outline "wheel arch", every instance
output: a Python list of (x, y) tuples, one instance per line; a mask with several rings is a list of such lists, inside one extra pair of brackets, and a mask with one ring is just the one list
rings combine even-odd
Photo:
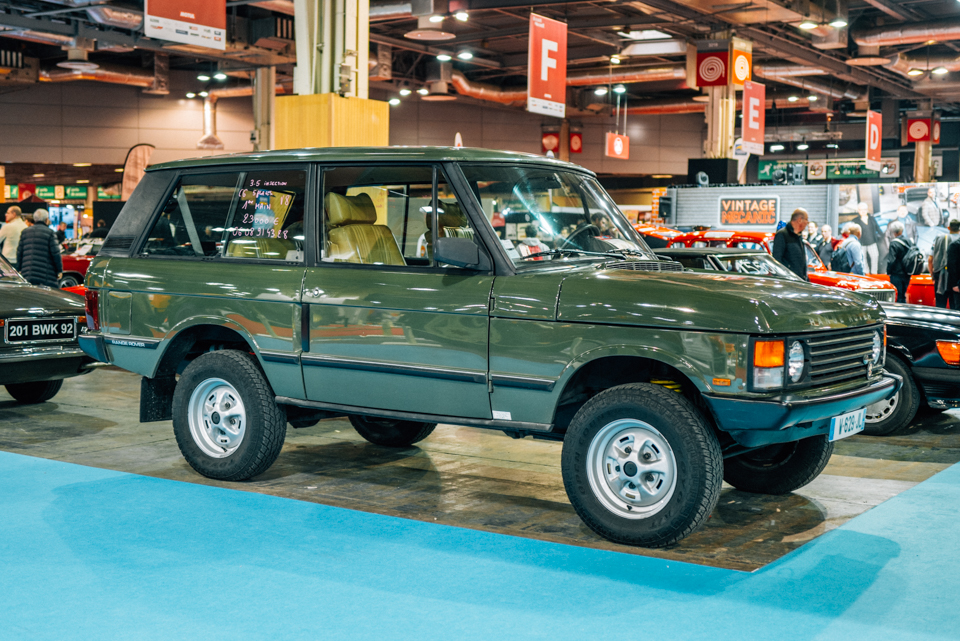
[(202, 353), (216, 349), (236, 349), (254, 354), (262, 370), (263, 365), (259, 353), (252, 338), (237, 324), (221, 318), (211, 317), (195, 317), (180, 324), (168, 335), (164, 351), (155, 368), (152, 378), (160, 378), (170, 376), (180, 372), (188, 363)]

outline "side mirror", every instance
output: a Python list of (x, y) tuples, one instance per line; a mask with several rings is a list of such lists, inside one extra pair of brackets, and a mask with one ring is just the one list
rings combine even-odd
[(479, 270), (489, 269), (488, 261), (485, 256), (481, 255), (479, 246), (471, 239), (455, 237), (442, 237), (437, 239), (434, 248), (434, 259), (439, 264), (447, 264), (468, 269)]

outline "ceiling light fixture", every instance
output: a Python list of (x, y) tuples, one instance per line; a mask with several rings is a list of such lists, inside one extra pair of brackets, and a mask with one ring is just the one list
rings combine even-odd
[(447, 62), (451, 60), (453, 58), (448, 54), (438, 54), (436, 57), (437, 60), (441, 62)]
[(75, 181), (78, 184), (87, 184), (90, 182), (89, 179), (79, 179)]
[(429, 22), (434, 23), (441, 23), (445, 19), (444, 16), (440, 15), (431, 15), (429, 18)]
[(842, 18), (838, 17), (829, 23), (831, 27), (839, 29), (848, 26), (847, 21)]
[(804, 142), (797, 145), (797, 149), (801, 151), (804, 151), (810, 148), (808, 144)]
[(401, 102), (402, 101), (398, 98), (392, 98), (387, 102), (392, 106), (396, 106), (400, 104)]
[(929, 72), (934, 75), (943, 75), (948, 73), (949, 71), (946, 67), (940, 66), (935, 68)]
[(473, 54), (468, 51), (462, 51), (456, 55), (461, 60), (470, 60), (473, 58)]
[(617, 65), (621, 63), (621, 58), (617, 55), (612, 55), (610, 59), (610, 63), (613, 64)]
[(92, 163), (84, 162), (76, 162), (78, 163), (73, 163), (72, 166), (77, 167), (89, 167), (93, 164)]
[(469, 14), (465, 11), (459, 11), (454, 14), (455, 19), (462, 22), (466, 22), (469, 18)]
[(924, 71), (918, 68), (912, 68), (908, 70), (907, 75), (913, 77), (920, 76), (924, 74)]
[(622, 94), (626, 92), (626, 88), (623, 84), (619, 84), (615, 86), (614, 85), (613, 91), (618, 94)]
[(117, 173), (122, 173), (124, 172), (124, 168), (120, 167), (119, 168), (115, 168), (115, 170), (113, 170)]
[(830, 143), (826, 145), (827, 148), (834, 149), (838, 149), (839, 147), (839, 145), (835, 143)]
[(45, 174), (43, 173), (36, 173), (31, 176), (34, 178), (41, 178), (45, 176)]
[(198, 80), (202, 82), (206, 82), (210, 80), (211, 79), (209, 75), (205, 73), (200, 73), (202, 74), (198, 74), (197, 79)]
[(399, 90), (399, 95), (402, 96), (408, 96), (413, 92), (408, 88), (404, 88)]
[(783, 151), (785, 147), (781, 144), (774, 144), (770, 146), (770, 151), (773, 152)]
[(601, 87), (597, 87), (594, 91), (594, 94), (598, 96), (603, 96), (607, 94), (609, 89), (605, 86), (599, 86)]
[(815, 102), (820, 98), (816, 95), (811, 95), (809, 96), (808, 97), (808, 101), (813, 102)]
[(787, 100), (792, 103), (795, 102), (799, 101), (799, 97), (794, 95), (791, 96), (789, 96)]
[(223, 81), (227, 79), (228, 78), (227, 74), (226, 74), (222, 72), (218, 72), (214, 74), (213, 78), (218, 81)]
[(656, 179), (668, 179), (673, 177), (673, 175), (671, 174), (654, 174), (650, 177)]
[(196, 97), (196, 93), (192, 92), (189, 92), (185, 94), (188, 99), (192, 99)]
[(421, 87), (421, 88), (417, 90), (417, 93), (422, 96), (428, 95), (430, 90), (425, 87)]
[(206, 91), (200, 91), (198, 95), (205, 98), (208, 97), (209, 93)]
[(820, 25), (815, 22), (808, 18), (807, 18), (798, 25), (798, 28), (805, 30), (809, 30), (816, 29)]

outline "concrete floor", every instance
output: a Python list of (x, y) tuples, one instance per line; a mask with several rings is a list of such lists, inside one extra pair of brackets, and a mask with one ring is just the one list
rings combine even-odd
[(560, 473), (560, 443), (512, 439), (498, 432), (444, 425), (416, 447), (397, 450), (372, 445), (361, 439), (346, 420), (332, 418), (306, 430), (290, 428), (279, 460), (264, 474), (246, 483), (217, 482), (198, 475), (182, 460), (169, 422), (140, 424), (138, 420), (139, 377), (113, 368), (106, 368), (66, 381), (62, 390), (51, 402), (34, 406), (19, 406), (0, 387), (0, 450), (156, 477), (219, 486), (425, 521), (571, 544), (748, 571), (761, 567), (960, 460), (960, 416), (951, 413), (923, 415), (904, 433), (888, 437), (855, 436), (839, 442), (826, 472), (808, 486), (786, 497), (752, 495), (724, 486), (719, 504), (704, 529), (669, 550), (646, 550), (611, 544), (592, 533), (581, 522), (566, 499)]

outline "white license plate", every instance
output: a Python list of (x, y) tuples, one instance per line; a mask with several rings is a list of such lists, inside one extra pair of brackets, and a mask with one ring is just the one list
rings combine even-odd
[(866, 407), (859, 410), (831, 418), (830, 441), (834, 441), (845, 438), (862, 431), (865, 426)]

